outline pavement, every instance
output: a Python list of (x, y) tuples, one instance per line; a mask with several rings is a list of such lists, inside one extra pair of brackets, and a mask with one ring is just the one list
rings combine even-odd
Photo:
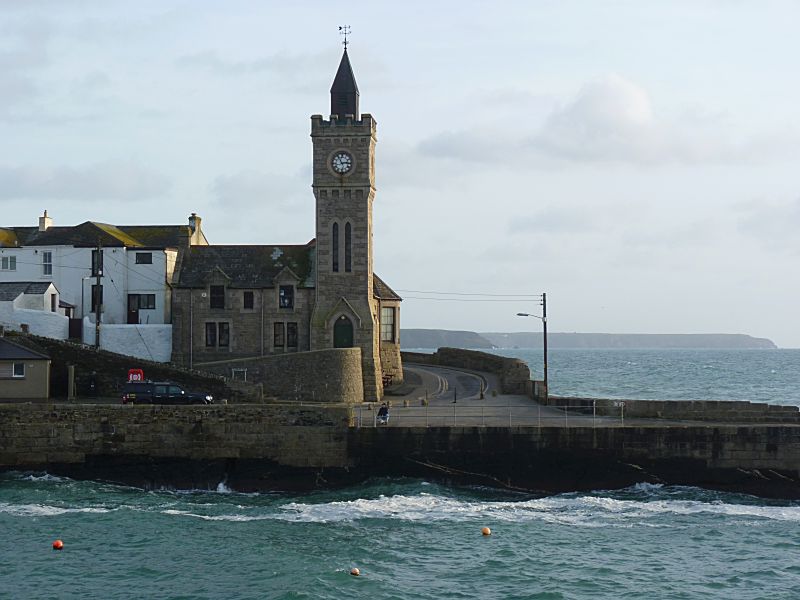
[[(404, 383), (387, 388), (385, 399), (390, 405), (390, 415), (388, 427), (473, 426), (604, 427), (622, 426), (633, 422), (623, 419), (622, 406), (620, 417), (595, 417), (573, 410), (544, 406), (526, 396), (501, 393), (497, 377), (491, 374), (443, 367), (415, 364), (404, 364)], [(363, 404), (356, 410), (357, 425), (364, 427), (383, 426), (377, 424), (377, 407), (372, 404)], [(657, 421), (663, 427), (664, 421)]]

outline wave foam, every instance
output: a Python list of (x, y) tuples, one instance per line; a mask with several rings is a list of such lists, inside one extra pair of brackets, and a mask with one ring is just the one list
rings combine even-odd
[(56, 516), (71, 513), (109, 513), (112, 509), (97, 507), (84, 507), (78, 508), (64, 507), (36, 504), (24, 504), (20, 505), (4, 503), (0, 503), (0, 513), (4, 513), (16, 516), (32, 517), (47, 516)]

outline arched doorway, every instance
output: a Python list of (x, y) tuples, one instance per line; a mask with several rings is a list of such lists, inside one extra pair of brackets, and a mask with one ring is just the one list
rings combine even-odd
[(336, 321), (333, 328), (334, 338), (334, 348), (346, 348), (353, 347), (353, 326), (351, 321), (346, 315), (341, 315)]

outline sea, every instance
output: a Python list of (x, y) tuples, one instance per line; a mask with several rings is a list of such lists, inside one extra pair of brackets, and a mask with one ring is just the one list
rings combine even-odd
[[(451, 487), (419, 479), (372, 479), (353, 487), (309, 493), (240, 493), (221, 482), (211, 490), (141, 489), (97, 481), (79, 481), (44, 473), (0, 473), (0, 598), (68, 598), (261, 599), (265, 598), (530, 599), (800, 599), (800, 503), (679, 486), (639, 484), (623, 489), (561, 494), (545, 498), (482, 487)], [(800, 350), (555, 350), (550, 353), (549, 377), (552, 392), (559, 395), (669, 399), (732, 399), (800, 405)], [(496, 352), (528, 360), (537, 376), (541, 374), (541, 349), (509, 349)], [(52, 549), (54, 540), (63, 540), (63, 550)]]

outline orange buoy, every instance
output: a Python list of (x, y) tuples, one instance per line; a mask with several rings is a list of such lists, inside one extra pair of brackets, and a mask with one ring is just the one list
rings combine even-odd
[(351, 569), (350, 572), (351, 575), (356, 577), (360, 576), (360, 571), (359, 569), (354, 567), (354, 568)]
[(490, 536), (491, 534), (491, 529), (488, 527), (483, 527), (481, 531), (483, 536)]
[(53, 542), (52, 546), (54, 550), (62, 550), (64, 545), (62, 540), (58, 539)]

